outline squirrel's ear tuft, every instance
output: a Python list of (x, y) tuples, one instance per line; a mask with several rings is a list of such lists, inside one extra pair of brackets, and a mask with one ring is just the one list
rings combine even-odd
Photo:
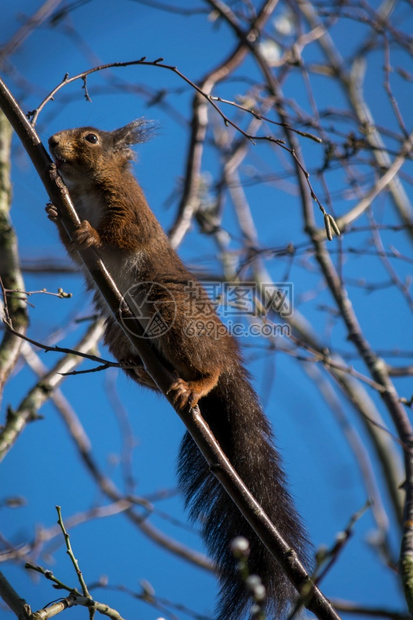
[(153, 136), (157, 126), (155, 122), (144, 118), (140, 118), (122, 127), (111, 132), (113, 143), (115, 150), (124, 150), (127, 154), (128, 158), (133, 158), (133, 153), (129, 147), (134, 144), (146, 142)]

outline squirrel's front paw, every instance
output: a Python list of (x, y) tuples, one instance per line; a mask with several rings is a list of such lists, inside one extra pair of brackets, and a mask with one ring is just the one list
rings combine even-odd
[(83, 220), (79, 226), (73, 234), (73, 244), (82, 248), (98, 247), (102, 244), (98, 233), (90, 224), (87, 220)]
[(189, 406), (191, 407), (195, 407), (200, 397), (192, 390), (187, 382), (182, 379), (179, 379), (173, 383), (166, 394), (171, 394), (173, 404), (177, 407), (182, 410)]
[(58, 211), (54, 204), (48, 202), (45, 208), (45, 209), (49, 219), (54, 222), (56, 222), (57, 221), (59, 216)]

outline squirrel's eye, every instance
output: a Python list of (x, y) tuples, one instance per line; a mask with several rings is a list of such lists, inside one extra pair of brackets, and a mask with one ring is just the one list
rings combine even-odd
[(87, 141), (93, 144), (96, 144), (98, 141), (98, 137), (96, 134), (90, 133), (86, 135), (85, 138)]

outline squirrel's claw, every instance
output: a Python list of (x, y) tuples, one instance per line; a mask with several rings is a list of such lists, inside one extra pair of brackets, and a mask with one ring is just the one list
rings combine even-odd
[(182, 379), (178, 379), (178, 380), (174, 382), (168, 390), (167, 394), (172, 394), (172, 401), (175, 406), (182, 410), (189, 406), (190, 407), (195, 407), (199, 399), (193, 390), (191, 390), (187, 382)]
[(54, 204), (53, 204), (49, 202), (46, 206), (45, 209), (46, 212), (48, 217), (51, 221), (55, 222), (57, 221), (59, 216), (58, 211)]
[(91, 225), (87, 220), (83, 220), (79, 226), (73, 234), (73, 243), (78, 246), (82, 248), (99, 247), (101, 244), (100, 238), (98, 233)]

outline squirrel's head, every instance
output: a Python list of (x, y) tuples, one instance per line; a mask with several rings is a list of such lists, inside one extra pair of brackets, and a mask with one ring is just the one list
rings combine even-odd
[(134, 144), (145, 142), (150, 138), (154, 125), (150, 120), (138, 119), (125, 126), (110, 132), (101, 130), (91, 127), (85, 127), (60, 131), (49, 138), (49, 148), (58, 169), (69, 189), (79, 184), (83, 186), (95, 183), (109, 175), (121, 172), (129, 165), (130, 160), (134, 159), (135, 155), (131, 147)]

